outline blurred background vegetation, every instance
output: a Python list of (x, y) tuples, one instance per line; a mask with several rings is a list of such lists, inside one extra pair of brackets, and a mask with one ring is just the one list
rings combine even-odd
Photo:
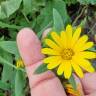
[(55, 8), (59, 13), (62, 18), (65, 27), (67, 23), (68, 24), (72, 24), (74, 26), (81, 25), (83, 30), (84, 34), (88, 34), (90, 37), (90, 39), (96, 43), (96, 0), (0, 0), (0, 96), (30, 96), (28, 82), (26, 74), (24, 69), (20, 67), (21, 68), (17, 68), (16, 65), (16, 63), (19, 59), (20, 61), (20, 56), (18, 50), (16, 42), (16, 37), (19, 30), (25, 27), (29, 27), (35, 31), (39, 38), (41, 38), (42, 32), (46, 29), (53, 26), (53, 19), (54, 15), (53, 12), (53, 8)]

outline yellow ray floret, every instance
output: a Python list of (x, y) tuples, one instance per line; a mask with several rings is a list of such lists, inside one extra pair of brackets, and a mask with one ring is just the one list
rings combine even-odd
[(73, 85), (67, 84), (63, 84), (65, 85), (65, 89), (68, 95), (73, 96), (82, 96), (82, 95), (79, 90), (77, 90), (79, 89), (79, 84), (78, 87), (77, 85), (78, 89), (76, 89), (75, 91), (72, 86)]
[[(96, 54), (95, 52), (91, 52), (86, 49), (88, 49), (94, 46), (93, 42), (89, 42), (88, 40), (88, 36), (86, 35), (84, 35), (80, 37), (81, 31), (81, 27), (76, 28), (75, 32), (70, 24), (66, 28), (66, 30), (62, 31), (61, 32), (59, 36), (56, 32), (51, 32), (51, 35), (52, 39), (45, 39), (45, 42), (48, 47), (44, 48), (41, 50), (43, 54), (46, 54), (47, 55), (46, 59), (45, 57), (43, 61), (45, 64), (49, 64), (47, 65), (48, 69), (54, 69), (54, 68), (58, 69), (57, 70), (57, 74), (60, 75), (64, 74), (64, 77), (67, 79), (69, 79), (71, 75), (73, 70), (75, 71), (78, 76), (82, 78), (84, 75), (82, 69), (83, 69), (89, 72), (93, 72), (95, 71), (90, 62), (89, 63), (89, 59), (94, 59), (96, 58)], [(56, 67), (59, 67), (57, 68)]]
[(16, 63), (16, 67), (19, 68), (24, 67), (24, 63), (22, 59), (21, 58), (17, 60)]

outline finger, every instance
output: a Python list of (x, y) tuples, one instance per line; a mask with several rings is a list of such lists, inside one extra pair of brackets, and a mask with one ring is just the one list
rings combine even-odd
[(42, 60), (44, 56), (41, 53), (41, 46), (40, 42), (37, 37), (33, 31), (27, 28), (23, 28), (25, 29), (22, 29), (19, 33), (17, 37), (17, 42), (19, 50), (23, 60), (24, 60), (25, 66), (26, 66), (26, 70), (28, 75), (31, 91), (31, 95), (34, 96), (66, 96), (64, 92), (64, 90), (58, 78), (50, 71), (44, 73), (39, 75), (34, 74), (35, 69), (41, 64), (42, 64)]
[(42, 39), (44, 39), (48, 34), (51, 30), (51, 28), (49, 28), (45, 30), (42, 35)]
[(87, 96), (96, 96), (96, 91), (88, 95), (84, 95)]
[(81, 82), (79, 78), (74, 74), (74, 77), (76, 82), (77, 88), (77, 92), (81, 95), (79, 96), (84, 96), (84, 94)]
[(86, 96), (87, 95), (93, 93), (96, 91), (96, 73), (86, 73), (84, 77), (84, 78), (81, 79), (81, 82)]

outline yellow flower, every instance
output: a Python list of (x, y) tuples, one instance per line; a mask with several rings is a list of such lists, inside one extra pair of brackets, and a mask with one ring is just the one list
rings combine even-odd
[(96, 54), (93, 52), (88, 51), (87, 49), (91, 48), (94, 45), (93, 42), (89, 42), (88, 40), (88, 36), (86, 35), (84, 35), (80, 37), (81, 31), (81, 27), (76, 28), (75, 33), (73, 30), (71, 25), (68, 25), (66, 28), (66, 30), (61, 32), (59, 36), (56, 32), (51, 32), (50, 35), (51, 33), (52, 40), (50, 39), (45, 39), (45, 43), (49, 46), (47, 48), (43, 48), (42, 51), (42, 53), (47, 55), (49, 57), (47, 57), (42, 61), (47, 64), (48, 64), (48, 69), (53, 69), (57, 67), (58, 67), (57, 72), (58, 75), (62, 75), (64, 73), (65, 78), (68, 79), (69, 79), (71, 75), (73, 70), (75, 71), (78, 76), (82, 78), (83, 76), (83, 71), (80, 69), (83, 69), (89, 72), (93, 72), (95, 71), (90, 62), (89, 63), (89, 59), (91, 59), (96, 58)]
[[(78, 89), (75, 90), (75, 88), (74, 90), (70, 84), (65, 84), (65, 88), (68, 95), (69, 94), (73, 96), (82, 96)], [(79, 87), (79, 86), (78, 85), (78, 87)]]
[(17, 68), (24, 67), (24, 63), (22, 59), (18, 59), (16, 62), (16, 66)]

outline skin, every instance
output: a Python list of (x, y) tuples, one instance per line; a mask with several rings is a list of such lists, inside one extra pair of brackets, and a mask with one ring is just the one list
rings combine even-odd
[[(38, 75), (37, 74), (33, 74), (33, 73), (37, 67), (41, 64), (42, 64), (42, 60), (44, 57), (43, 53), (42, 55), (41, 52), (41, 45), (40, 41), (36, 35), (32, 30), (28, 28), (25, 28), (21, 30), (20, 31), (17, 36), (17, 42), (20, 53), (23, 60), (25, 64), (26, 69), (29, 80), (30, 89), (31, 93), (31, 96), (67, 96), (60, 81), (55, 75), (53, 72), (49, 71), (46, 72)], [(79, 86), (78, 89), (81, 93), (82, 95), (80, 96), (96, 96), (96, 73), (85, 73), (85, 75), (83, 79), (79, 79), (75, 74), (74, 76), (78, 86)], [(47, 31), (43, 32), (46, 33), (46, 32)]]

